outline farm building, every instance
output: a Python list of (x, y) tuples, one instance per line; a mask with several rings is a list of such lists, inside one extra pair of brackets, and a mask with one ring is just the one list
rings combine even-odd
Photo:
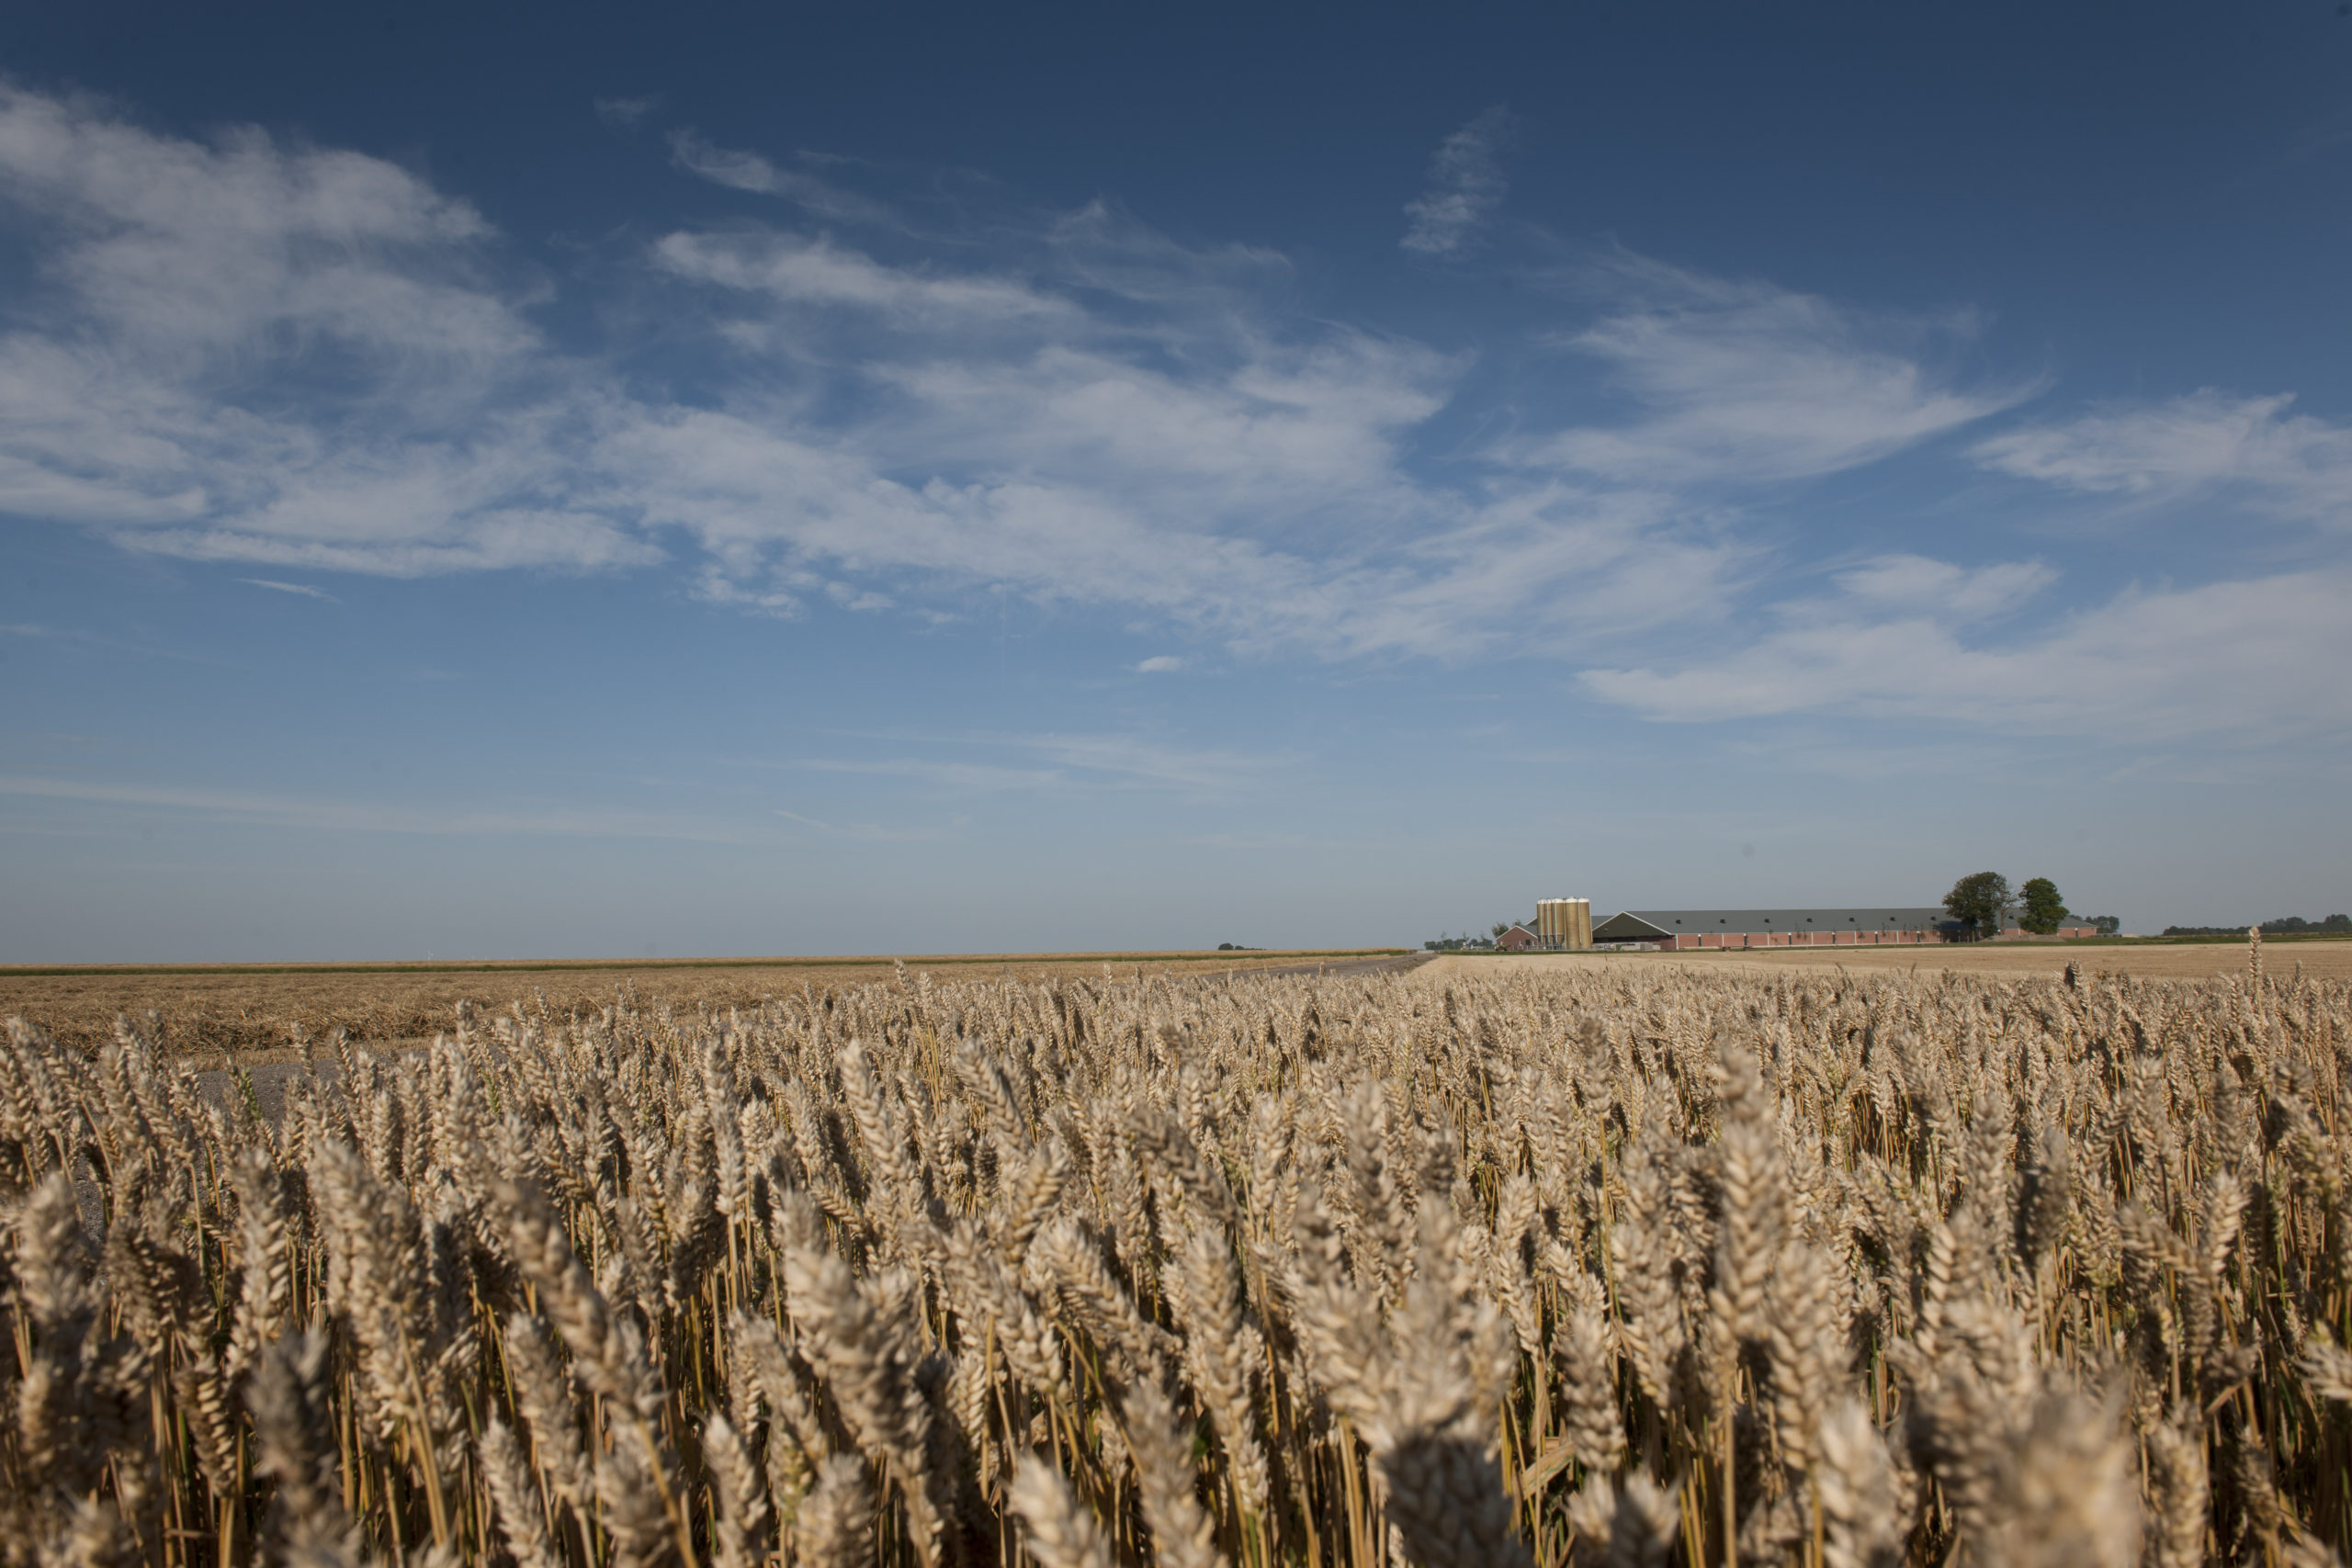
[(1749, 948), (1820, 945), (1871, 945), (1933, 942), (1948, 939), (1953, 922), (1941, 908), (1878, 908), (1625, 910), (1594, 926), (1591, 938), (1595, 943), (1640, 942), (1679, 948)]
[[(1939, 907), (1913, 908), (1625, 910), (1592, 927), (1593, 944), (1642, 943), (1681, 949), (1925, 943), (1959, 939), (1962, 929)], [(2093, 925), (2064, 925), (2055, 934), (2061, 937), (2086, 937), (2098, 934)], [(2012, 922), (2004, 936), (2023, 935)]]
[(1495, 940), (1497, 948), (1503, 951), (1523, 951), (1538, 945), (1538, 934), (1523, 923), (1512, 925)]

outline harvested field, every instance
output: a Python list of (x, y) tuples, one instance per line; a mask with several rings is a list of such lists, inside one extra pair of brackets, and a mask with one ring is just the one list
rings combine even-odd
[[(2246, 967), (2246, 945), (2238, 943), (2002, 943), (1920, 947), (1799, 948), (1720, 952), (1442, 955), (1418, 972), (1426, 979), (1448, 979), (1494, 971), (1540, 973), (1558, 967), (1633, 964), (1691, 967), (1696, 973), (1731, 970), (1874, 973), (1885, 972), (2055, 977), (2071, 963), (2086, 975), (2129, 976), (2144, 978), (2207, 978), (2241, 974)], [(2269, 966), (2289, 978), (2299, 968), (2315, 979), (2352, 979), (2352, 941), (2301, 941), (2267, 942)]]
[(322, 1043), (339, 1028), (363, 1042), (417, 1043), (449, 1027), (461, 1001), (498, 1013), (517, 1001), (562, 1016), (600, 1011), (626, 996), (639, 1007), (666, 1006), (689, 1011), (750, 1008), (784, 994), (886, 980), (898, 964), (942, 976), (978, 975), (1025, 981), (1102, 975), (1106, 963), (1123, 973), (1345, 966), (1366, 961), (1359, 952), (1247, 953), (1024, 954), (708, 961), (139, 966), (0, 968), (0, 1018), (18, 1015), (56, 1040), (94, 1050), (114, 1038), (116, 1020), (126, 1013), (156, 1032), (167, 1051), (209, 1056), (231, 1052), (245, 1062), (296, 1059), (298, 1036)]
[(431, 1050), (383, 1060), (346, 1047), (336, 1077), (297, 1082), (280, 1121), (210, 1104), (190, 1068), (134, 1037), (92, 1059), (17, 1028), (0, 1056), (0, 1179), (10, 1183), (11, 1427), (0, 1438), (0, 1560), (12, 1562), (684, 1564), (2167, 1564), (2331, 1562), (2352, 1532), (2351, 986), (2247, 974), (2207, 982), (1774, 972), (1639, 962), (1464, 970), (1442, 985), (1396, 976), (907, 981), (790, 994), (730, 1018), (671, 1010), (474, 1015)]

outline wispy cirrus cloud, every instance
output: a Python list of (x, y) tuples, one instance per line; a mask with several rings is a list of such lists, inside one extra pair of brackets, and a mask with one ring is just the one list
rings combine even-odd
[(636, 96), (616, 96), (597, 98), (592, 102), (595, 114), (606, 124), (619, 130), (635, 130), (661, 105), (662, 97), (659, 94)]
[(526, 289), (496, 276), (494, 232), (479, 213), (387, 162), (343, 152), (284, 147), (254, 130), (203, 144), (153, 135), (95, 103), (0, 87), (0, 197), (37, 265), (14, 331), (0, 339), (0, 510), (88, 525), (130, 546), (192, 558), (400, 574), (506, 567), (650, 564), (663, 553), (617, 517), (582, 507), (565, 468), (593, 434), (597, 401), (526, 318)]
[(1862, 466), (1984, 419), (2033, 395), (2038, 382), (1977, 385), (1935, 366), (1974, 340), (1984, 323), (1972, 311), (1911, 314), (1860, 310), (1762, 282), (1715, 277), (1620, 254), (1584, 273), (1579, 282), (1613, 304), (1592, 325), (1554, 340), (1565, 350), (1600, 362), (1634, 404), (1634, 417), (1622, 423), (1580, 426), (1526, 440), (1525, 457), (1622, 482), (1656, 482), (1659, 476), (1740, 484), (1793, 480)]
[(2335, 674), (2352, 656), (2352, 620), (2341, 609), (2352, 597), (2352, 575), (2337, 568), (2175, 588), (2133, 588), (2030, 630), (1984, 626), (2022, 609), (2056, 577), (2040, 562), (2009, 562), (1972, 570), (1916, 557), (1872, 562), (1840, 578), (1841, 594), (1775, 605), (1772, 629), (1733, 650), (1666, 667), (1589, 668), (1578, 678), (1594, 695), (1660, 721), (1703, 722), (1812, 713), (1978, 726), (2018, 733), (2062, 733), (2142, 743), (2205, 735), (2254, 743), (2337, 733), (2352, 724), (2352, 695)]
[(736, 189), (782, 197), (823, 219), (837, 221), (896, 225), (896, 219), (887, 206), (842, 189), (806, 171), (784, 167), (753, 152), (718, 146), (689, 128), (673, 132), (670, 139), (673, 160), (680, 168), (701, 178)]
[(164, 811), (276, 828), (458, 837), (540, 836), (631, 839), (729, 844), (756, 841), (759, 836), (726, 821), (660, 814), (557, 806), (512, 810), (424, 807), (362, 801), (313, 799), (263, 792), (219, 790), (29, 775), (0, 775), (0, 795)]
[(1080, 314), (1069, 303), (1013, 280), (966, 275), (931, 276), (918, 269), (883, 265), (865, 254), (837, 245), (828, 238), (763, 231), (727, 233), (676, 232), (664, 237), (652, 248), (656, 265), (678, 277), (759, 294), (782, 303), (818, 309), (846, 308), (882, 313), (899, 330), (913, 331), (953, 325), (981, 327), (1029, 318), (1059, 316), (1075, 320)]
[(2080, 492), (2169, 501), (2240, 489), (2258, 509), (2303, 520), (2352, 527), (2352, 428), (2291, 412), (2293, 394), (2245, 398), (2208, 389), (2162, 401), (2109, 404), (2071, 420), (2035, 423), (1989, 438), (1974, 446), (1971, 456), (1987, 468)]
[(1034, 751), (1069, 769), (1154, 785), (1221, 793), (1263, 778), (1287, 762), (1287, 759), (1216, 750), (1185, 748), (1135, 736), (1113, 735), (1043, 735), (1015, 739), (1012, 743)]
[(1923, 614), (1941, 625), (1969, 626), (2015, 613), (2054, 585), (2059, 574), (2043, 560), (2001, 562), (1972, 569), (1922, 556), (1900, 554), (1877, 557), (1837, 574), (1835, 581), (1849, 604), (1860, 613)]
[(241, 578), (239, 581), (245, 584), (288, 594), (311, 598), (329, 603), (341, 603), (335, 596), (313, 586), (266, 579)]
[[(1250, 246), (1184, 246), (1102, 202), (1061, 215), (997, 213), (950, 245), (877, 221), (856, 243), (775, 223), (659, 231), (638, 257), (675, 376), (659, 382), (626, 373), (629, 344), (588, 355), (548, 341), (533, 311), (549, 289), (480, 212), (388, 162), (238, 130), (204, 143), (154, 133), (104, 104), (0, 91), (0, 201), (40, 279), (0, 347), (0, 510), (90, 528), (130, 547), (244, 565), (409, 576), (503, 569), (670, 570), (713, 604), (787, 615), (814, 602), (918, 618), (956, 615), (976, 592), (1118, 615), (1247, 652), (1344, 658), (1573, 651), (1638, 628), (1726, 615), (1773, 547), (1731, 525), (1749, 499), (1929, 442), (2021, 397), (1938, 368), (1975, 329), (1966, 316), (1897, 317), (1617, 254), (1585, 280), (1582, 326), (1556, 334), (1562, 374), (1586, 385), (1580, 418), (1546, 424), (1532, 414), (1432, 464), (1418, 450), (1431, 423), (1460, 408), (1475, 357), (1297, 310), (1284, 258)], [(822, 209), (825, 194), (786, 165), (681, 133), (672, 149), (687, 173)], [(1506, 121), (1485, 115), (1452, 141), (1438, 167), (1462, 202), (1428, 207), (1430, 242), (1492, 209), (1480, 170)]]
[(836, 837), (866, 843), (897, 843), (938, 842), (953, 836), (945, 829), (936, 826), (913, 828), (888, 826), (873, 822), (836, 823), (781, 808), (775, 808), (772, 813), (776, 818)]
[[(1291, 759), (1178, 745), (1131, 735), (981, 735), (922, 737), (924, 749), (961, 753), (946, 757), (814, 758), (798, 760), (788, 766), (808, 772), (901, 779), (959, 793), (1121, 789), (1153, 789), (1220, 795), (1258, 784), (1289, 764)], [(974, 755), (1024, 758), (1020, 764), (972, 760)]]
[(813, 773), (907, 780), (960, 794), (1036, 791), (1069, 784), (1069, 774), (1054, 769), (1012, 767), (967, 761), (901, 758), (858, 760), (820, 758), (804, 760), (793, 765)]
[(80, 628), (60, 627), (41, 623), (22, 622), (0, 624), (0, 637), (20, 637), (203, 665), (220, 666), (228, 661), (220, 659), (162, 646), (108, 637)]
[(1498, 158), (1511, 133), (1514, 120), (1507, 107), (1496, 105), (1447, 136), (1432, 157), (1425, 191), (1404, 208), (1411, 221), (1399, 244), (1407, 251), (1431, 256), (1457, 254), (1476, 242), (1478, 231), (1502, 201), (1508, 188)]

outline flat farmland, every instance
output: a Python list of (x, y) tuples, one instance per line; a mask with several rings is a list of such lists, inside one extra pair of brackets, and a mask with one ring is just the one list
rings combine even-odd
[(370, 1043), (416, 1042), (450, 1028), (461, 1001), (496, 1014), (517, 1003), (561, 1016), (599, 1011), (626, 998), (637, 1008), (662, 1006), (685, 1010), (748, 1007), (778, 996), (890, 980), (902, 964), (911, 978), (1036, 981), (1063, 976), (1102, 978), (1107, 964), (1121, 977), (1351, 967), (1401, 962), (1401, 950), (1348, 950), (876, 956), (701, 960), (0, 967), (0, 1019), (18, 1017), (63, 1043), (92, 1048), (113, 1038), (117, 1016), (155, 1014), (165, 1048), (182, 1054), (234, 1053), (249, 1062), (295, 1055), (298, 1032), (322, 1043), (336, 1029)]
[[(2042, 977), (2059, 975), (2071, 961), (2087, 974), (2126, 975), (2142, 978), (2199, 979), (2246, 972), (2247, 950), (2244, 943), (1999, 943), (1922, 947), (1802, 948), (1716, 952), (1445, 955), (1416, 971), (1425, 980), (1458, 976), (1612, 965), (1681, 967), (1704, 972), (1835, 971), (1889, 971)], [(2264, 944), (2265, 971), (2286, 979), (2300, 966), (2312, 978), (2352, 979), (2352, 941), (2273, 941)]]
[(1, 1470), (0, 1534), (11, 1563), (513, 1562), (524, 1568), (952, 1568), (1033, 1561), (1046, 1568), (1765, 1568), (2341, 1563), (2352, 1531), (2347, 1348), (2352, 984), (2331, 978), (2064, 981), (2002, 973), (1851, 974), (1642, 956), (1427, 963), (1263, 954), (1247, 962), (1038, 960), (847, 967), (865, 983), (799, 986), (727, 1022), (623, 1002), (595, 1019), (472, 1020), (423, 1049), (254, 1070), (249, 1096), (136, 1038), (103, 1060), (38, 1036), (0, 1050), (0, 1170), (16, 1180), (5, 1303), (21, 1366)]

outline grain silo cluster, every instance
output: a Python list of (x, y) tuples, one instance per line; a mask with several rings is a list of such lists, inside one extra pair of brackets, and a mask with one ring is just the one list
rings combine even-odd
[(1583, 898), (1554, 898), (1539, 900), (1537, 907), (1537, 946), (1557, 950), (1585, 950), (1591, 948), (1593, 940), (1590, 900)]

